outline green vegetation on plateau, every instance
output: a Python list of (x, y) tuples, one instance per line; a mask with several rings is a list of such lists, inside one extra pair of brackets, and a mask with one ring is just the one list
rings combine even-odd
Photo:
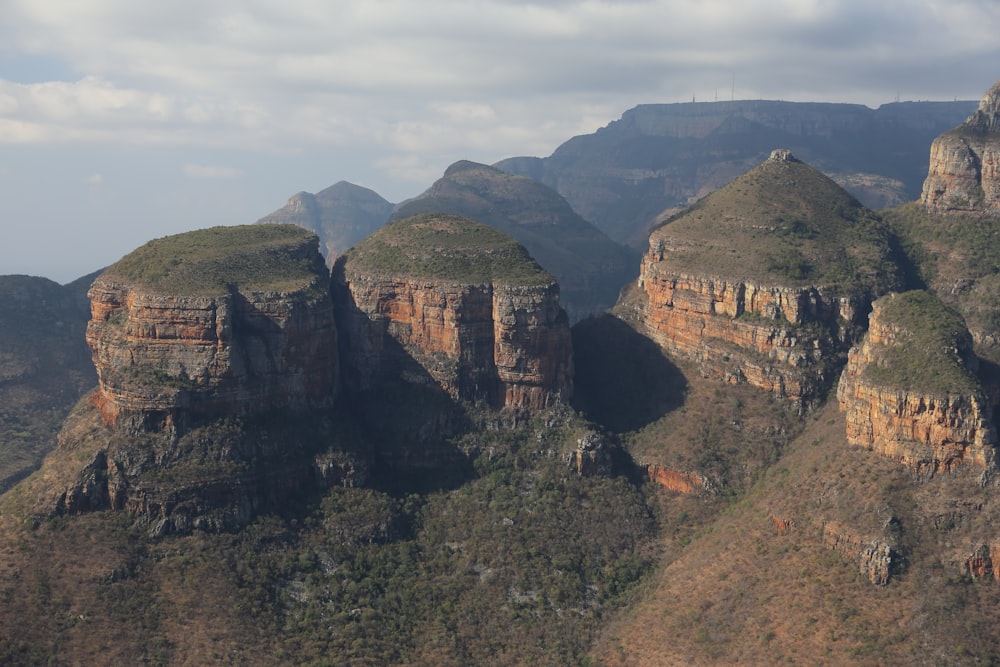
[(979, 386), (978, 380), (966, 361), (972, 354), (972, 342), (961, 316), (930, 293), (918, 289), (906, 293), (887, 296), (881, 300), (880, 322), (896, 329), (896, 344), (886, 346), (878, 352), (879, 362), (866, 367), (864, 376), (877, 384), (933, 394), (968, 393)]
[(269, 291), (288, 292), (303, 289), (316, 284), (316, 278), (325, 273), (318, 249), (318, 239), (313, 233), (293, 225), (267, 225), (221, 226), (156, 239), (140, 247), (111, 266), (104, 275), (141, 285), (146, 288), (171, 294), (205, 296), (226, 294), (233, 288), (251, 291)]
[(653, 239), (662, 242), (669, 264), (675, 269), (773, 285), (881, 286), (896, 287), (898, 268), (893, 260), (888, 229), (881, 219), (825, 175), (794, 158), (778, 160), (772, 158), (709, 195), (653, 232)]
[(346, 253), (346, 265), (351, 271), (377, 275), (389, 273), (419, 278), (430, 278), (465, 283), (480, 283), (493, 282), (512, 285), (544, 285), (554, 282), (554, 278), (537, 264), (524, 247), (508, 236), (488, 226), (460, 216), (430, 213), (413, 216), (390, 224), (380, 229)]

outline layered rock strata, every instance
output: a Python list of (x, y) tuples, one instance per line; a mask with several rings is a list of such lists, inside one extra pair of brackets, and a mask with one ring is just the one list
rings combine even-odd
[(246, 281), (210, 286), (195, 280), (185, 294), (153, 281), (133, 278), (117, 264), (96, 279), (89, 291), (93, 314), (86, 333), (99, 377), (99, 389), (94, 399), (107, 423), (138, 430), (182, 429), (189, 418), (252, 414), (285, 407), (302, 408), (329, 405), (335, 395), (337, 371), (337, 336), (326, 274), (315, 236), (297, 230), (271, 248), (241, 250), (236, 232), (223, 249), (227, 263), (288, 262), (290, 280), (269, 285), (256, 279), (251, 268)]
[[(485, 226), (457, 216), (430, 215), (413, 217), (393, 224), (358, 245), (335, 266), (335, 293), (344, 342), (345, 378), (348, 387), (362, 391), (372, 390), (387, 379), (400, 379), (411, 384), (434, 384), (455, 399), (502, 408), (538, 409), (572, 396), (572, 362), (568, 318), (559, 305), (559, 286), (520, 249), (503, 268), (490, 276), (489, 265), (517, 244)], [(473, 269), (467, 281), (437, 274), (432, 266), (415, 267), (408, 262), (396, 263), (397, 273), (372, 270), (371, 263), (387, 246), (406, 254), (409, 242), (426, 233), (444, 235), (451, 252), (462, 254)], [(512, 278), (508, 271), (517, 269), (516, 262), (530, 262), (528, 279)], [(465, 246), (459, 238), (467, 235), (485, 243)], [(423, 241), (412, 247), (423, 253)]]
[[(700, 362), (703, 374), (730, 382), (750, 384), (808, 405), (832, 382), (873, 294), (881, 293), (899, 281), (880, 222), (827, 178), (796, 160), (786, 151), (776, 150), (767, 162), (710, 196), (683, 215), (653, 231), (642, 263), (637, 288), (619, 311), (639, 318), (648, 335), (667, 351)], [(843, 275), (845, 266), (854, 266), (854, 275)]]
[(862, 343), (851, 350), (837, 392), (841, 410), (847, 413), (847, 442), (899, 462), (920, 476), (929, 477), (938, 472), (951, 472), (963, 467), (983, 471), (995, 467), (996, 431), (992, 420), (990, 404), (975, 374), (976, 358), (972, 351), (972, 341), (959, 316), (926, 292), (915, 291), (899, 295), (889, 295), (874, 302), (867, 335)]
[(941, 213), (983, 213), (991, 215), (1000, 214), (1000, 82), (997, 82), (983, 97), (977, 110), (961, 125), (941, 135), (932, 143), (928, 174), (924, 183), (921, 200), (928, 209)]
[(265, 508), (284, 505), (311, 492), (335, 484), (358, 485), (367, 478), (367, 455), (345, 438), (331, 412), (337, 389), (337, 337), (328, 277), (315, 235), (288, 224), (207, 229), (151, 242), (116, 263), (95, 280), (91, 288), (92, 318), (86, 331), (99, 381), (89, 405), (80, 406), (62, 428), (58, 446), (41, 471), (45, 512), (70, 513), (104, 509), (130, 512), (156, 534), (195, 528), (220, 529), (242, 525)]

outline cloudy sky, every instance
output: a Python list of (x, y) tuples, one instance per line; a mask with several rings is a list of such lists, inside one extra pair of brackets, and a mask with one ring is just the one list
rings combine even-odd
[(110, 263), (151, 238), (207, 226), (249, 223), (277, 208), (298, 190), (316, 192), (342, 179), (365, 185), (395, 203), (423, 191), (453, 160), (466, 159), (489, 163), (515, 155), (547, 155), (572, 135), (594, 132), (637, 104), (737, 98), (864, 103), (873, 107), (894, 100), (978, 99), (1000, 76), (1000, 3), (995, 0), (537, 0), (63, 0), (1, 0), (0, 11), (0, 274), (27, 273), (66, 282)]

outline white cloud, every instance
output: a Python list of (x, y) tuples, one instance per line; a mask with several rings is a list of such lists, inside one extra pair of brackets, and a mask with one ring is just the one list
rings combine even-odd
[[(251, 182), (275, 188), (275, 208), (297, 189), (318, 190), (330, 183), (290, 181), (289, 170), (298, 156), (335, 180), (363, 180), (390, 195), (422, 190), (456, 159), (490, 162), (514, 155), (547, 155), (572, 135), (594, 131), (637, 104), (727, 98), (735, 76), (735, 97), (880, 104), (894, 99), (977, 99), (1000, 75), (1000, 3), (983, 0), (741, 0), (346, 0), (176, 0), (156, 4), (126, 0), (3, 0), (0, 4), (0, 66), (5, 53), (29, 54), (51, 72), (73, 73), (56, 82), (18, 71), (18, 83), (0, 79), (0, 143), (7, 150), (37, 151), (36, 165), (49, 165), (70, 153), (118, 187), (122, 174), (80, 155), (118, 149), (140, 160), (171, 165), (155, 174), (167, 207), (181, 200), (171, 193), (199, 185), (192, 178), (225, 178), (233, 201), (240, 201)], [(25, 179), (33, 175), (38, 189), (20, 188), (4, 197), (24, 196), (23, 211), (49, 191), (50, 169), (19, 166)], [(109, 206), (114, 195), (107, 186), (93, 202)], [(81, 186), (79, 170), (67, 181)], [(243, 170), (213, 165), (240, 164)]]
[(99, 185), (103, 183), (104, 179), (103, 175), (99, 173), (94, 173), (85, 180), (90, 184), (95, 185)]

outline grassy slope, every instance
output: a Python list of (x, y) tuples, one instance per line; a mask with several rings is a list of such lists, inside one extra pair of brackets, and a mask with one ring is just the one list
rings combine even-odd
[(750, 279), (766, 285), (830, 285), (859, 284), (867, 287), (895, 284), (897, 269), (891, 258), (887, 229), (877, 217), (826, 176), (801, 162), (768, 160), (707, 197), (653, 231), (652, 239), (664, 239), (667, 249), (667, 260), (673, 269), (737, 279)]
[(170, 294), (207, 296), (225, 294), (233, 287), (254, 291), (294, 291), (312, 285), (322, 268), (322, 261), (318, 267), (312, 250), (316, 250), (318, 241), (313, 233), (293, 225), (248, 225), (231, 227), (216, 227), (165, 237), (151, 241), (130, 253), (107, 269), (105, 277), (138, 284), (146, 288)]
[(344, 664), (359, 665), (578, 664), (608, 611), (627, 601), (636, 581), (652, 564), (656, 520), (642, 492), (625, 477), (578, 478), (562, 459), (546, 453), (573, 447), (583, 423), (567, 415), (547, 416), (512, 431), (490, 431), (461, 444), (483, 451), (472, 479), (452, 489), (396, 497), (372, 489), (333, 489), (305, 512), (262, 517), (238, 533), (170, 536), (154, 541), (121, 514), (99, 513), (45, 520), (34, 528), (15, 511), (20, 485), (3, 498), (0, 514), (0, 658), (4, 664), (43, 664), (50, 659), (109, 664)]
[[(1000, 219), (963, 216), (943, 216), (927, 212), (919, 203), (912, 203), (882, 213), (886, 220), (903, 240), (908, 252), (912, 257), (920, 279), (944, 301), (959, 311), (965, 319), (970, 330), (981, 336), (1000, 337)], [(1000, 359), (1000, 351), (989, 346), (980, 346), (978, 351), (996, 361)]]
[[(692, 534), (665, 535), (667, 559), (640, 601), (607, 627), (595, 653), (608, 665), (757, 664), (986, 664), (996, 659), (996, 628), (1000, 590), (991, 582), (973, 583), (959, 576), (958, 564), (941, 558), (957, 545), (981, 543), (998, 511), (986, 492), (970, 478), (941, 477), (924, 484), (910, 479), (899, 467), (844, 444), (844, 420), (832, 403), (813, 415), (803, 433), (790, 444), (782, 458), (745, 494)], [(850, 563), (822, 543), (823, 525), (838, 520), (865, 537), (888, 540), (906, 559), (886, 588), (875, 587)], [(662, 494), (664, 524), (689, 513), (688, 500)], [(956, 523), (938, 521), (966, 503), (984, 503), (984, 510)], [(790, 531), (779, 533), (770, 517), (795, 521)], [(896, 517), (898, 529), (885, 530), (888, 518)]]
[(421, 278), (429, 278), (464, 283), (481, 283), (494, 282), (513, 285), (547, 285), (555, 280), (528, 255), (524, 247), (505, 234), (485, 225), (460, 216), (441, 214), (421, 214), (392, 223), (380, 229), (346, 253), (347, 270), (377, 275), (390, 274)]

